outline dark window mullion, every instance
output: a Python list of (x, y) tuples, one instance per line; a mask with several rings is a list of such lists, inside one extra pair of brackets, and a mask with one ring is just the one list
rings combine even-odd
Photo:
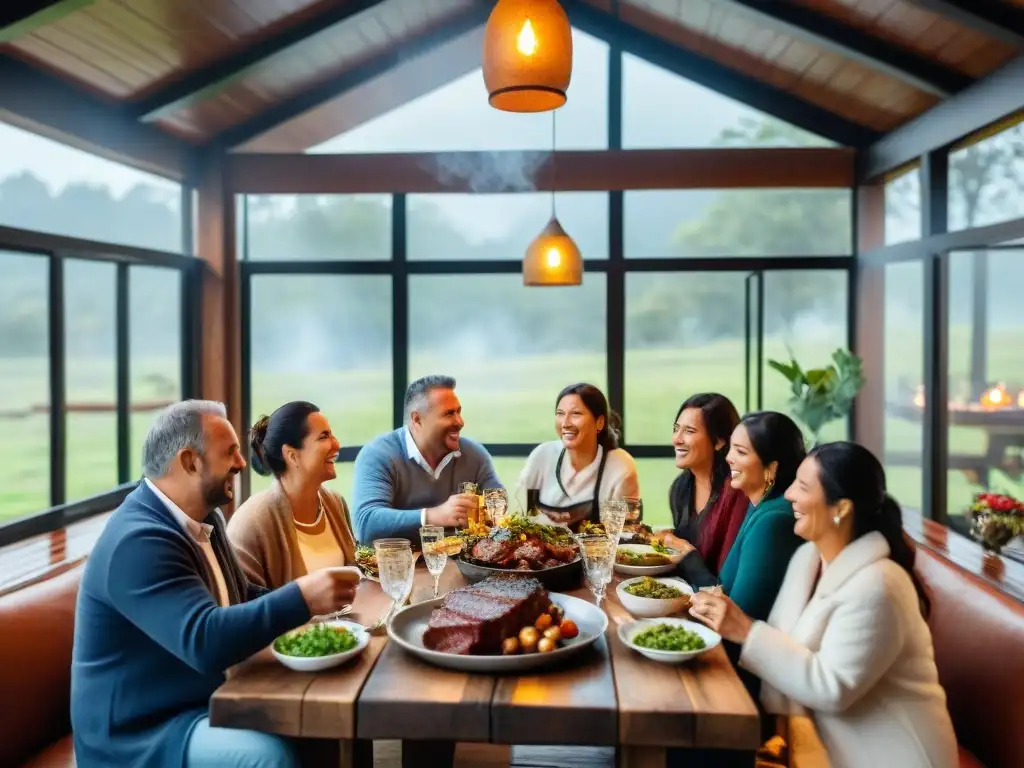
[(116, 306), (115, 313), (116, 335), (116, 418), (118, 461), (118, 484), (129, 482), (132, 463), (131, 451), (130, 392), (130, 332), (129, 328), (130, 300), (130, 266), (124, 263), (119, 263), (116, 268)]

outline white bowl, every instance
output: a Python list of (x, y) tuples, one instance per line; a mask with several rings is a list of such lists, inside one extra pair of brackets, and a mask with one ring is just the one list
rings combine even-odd
[[(704, 625), (699, 623), (684, 619), (669, 617), (654, 619), (643, 619), (630, 623), (620, 625), (618, 630), (619, 638), (625, 645), (652, 660), (663, 663), (676, 664), (685, 662), (711, 650), (719, 645), (721, 641), (720, 635)], [(705, 648), (693, 651), (668, 651), (652, 649), (635, 645), (632, 640), (635, 635), (646, 629), (660, 624), (679, 625), (698, 634), (704, 639)]]
[(660, 599), (636, 596), (625, 591), (625, 587), (631, 584), (641, 582), (646, 577), (637, 577), (624, 580), (616, 586), (617, 597), (624, 608), (633, 616), (637, 618), (657, 618), (678, 613), (686, 607), (693, 592), (692, 588), (685, 582), (680, 579), (672, 578), (657, 578), (653, 580), (679, 589), (683, 594), (678, 598)]
[[(614, 567), (615, 571), (630, 576), (642, 576), (646, 575), (653, 576), (668, 573), (674, 570), (683, 557), (681, 553), (676, 550), (670, 549), (668, 555), (670, 562), (666, 564), (649, 566), (631, 565), (621, 564), (616, 560)], [(618, 544), (617, 551), (631, 551), (641, 553), (651, 553), (655, 552), (654, 548), (648, 545), (638, 544)]]
[[(299, 657), (282, 654), (271, 645), (271, 649), (274, 656), (280, 663), (294, 670), (302, 672), (315, 672), (339, 665), (363, 652), (367, 646), (370, 638), (368, 633), (362, 625), (342, 620), (331, 620), (322, 623), (335, 627), (348, 629), (355, 636), (357, 643), (355, 647), (347, 651), (327, 656), (311, 657)], [(313, 624), (307, 624), (286, 634), (296, 633), (311, 628)]]

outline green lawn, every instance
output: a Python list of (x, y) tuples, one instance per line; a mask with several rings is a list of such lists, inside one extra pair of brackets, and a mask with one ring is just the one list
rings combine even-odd
[[(606, 387), (605, 355), (510, 356), (481, 364), (455, 352), (411, 358), (410, 376), (447, 371), (458, 378), (469, 437), (488, 442), (534, 443), (553, 438), (553, 400), (559, 389), (571, 381), (587, 380)], [(666, 459), (639, 460), (646, 518), (655, 524), (668, 522), (667, 489), (676, 472), (668, 450), (672, 420), (681, 400), (697, 391), (718, 390), (731, 397), (742, 412), (744, 404), (744, 345), (740, 340), (687, 349), (627, 351), (624, 416), (628, 442), (666, 445)], [(48, 421), (45, 413), (14, 419), (2, 415), (46, 403), (46, 361), (0, 359), (0, 519), (11, 519), (48, 506)], [(286, 400), (302, 398), (314, 401), (325, 411), (343, 445), (357, 445), (392, 427), (390, 360), (385, 360), (375, 369), (294, 373), (259, 370), (253, 371), (253, 414), (268, 413)], [(72, 500), (111, 488), (116, 482), (115, 414), (71, 414), (68, 419), (68, 498)], [(73, 360), (68, 363), (69, 401), (111, 401), (110, 361)], [(886, 376), (892, 388), (900, 378), (920, 379), (920, 334), (890, 333)], [(166, 397), (167, 381), (177, 381), (177, 361), (134, 360), (133, 402)], [(1001, 337), (992, 331), (989, 346), (989, 369), (1012, 381), (1024, 381), (1024, 349), (1015, 333)], [(921, 468), (890, 467), (889, 488), (904, 505), (921, 504)], [(921, 451), (920, 425), (887, 418), (886, 450)], [(799, 361), (807, 365), (824, 363), (840, 339), (793, 344)], [(785, 410), (787, 384), (775, 371), (765, 370), (764, 407)], [(979, 430), (956, 428), (950, 434), (951, 451), (981, 454), (985, 438)], [(141, 442), (154, 413), (144, 412), (132, 414), (132, 471), (137, 471)], [(973, 491), (960, 472), (950, 472), (950, 509), (961, 509)], [(513, 486), (525, 458), (498, 458), (497, 469), (506, 485)], [(997, 472), (992, 474), (996, 487), (1024, 495), (1024, 486)], [(340, 465), (337, 491), (350, 498), (351, 464)], [(766, 340), (765, 358), (786, 354), (781, 339)], [(964, 375), (967, 354), (951, 355), (954, 375)], [(836, 423), (827, 428), (825, 439), (845, 437), (845, 425)], [(967, 341), (966, 329), (954, 329), (954, 344)], [(264, 487), (266, 480), (255, 476), (253, 489)]]

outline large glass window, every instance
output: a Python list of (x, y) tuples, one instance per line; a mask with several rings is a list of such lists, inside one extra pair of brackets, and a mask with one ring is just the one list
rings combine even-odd
[[(447, 194), (411, 195), (408, 199), (408, 259), (413, 260), (431, 259), (448, 260), (521, 260), (532, 240), (537, 237), (550, 219), (552, 212), (552, 195), (548, 193), (520, 194)], [(585, 259), (608, 258), (608, 194), (601, 192), (578, 192), (574, 193), (555, 193), (555, 206), (559, 221), (578, 246)]]
[(680, 472), (671, 456), (671, 452), (667, 447), (666, 458), (648, 459), (640, 459), (636, 461), (644, 509), (644, 522), (656, 528), (673, 526), (669, 501), (669, 488)]
[(0, 225), (68, 236), (174, 252), (182, 251), (181, 186), (176, 183), (105, 159), (13, 127), (0, 122)]
[(919, 239), (922, 235), (920, 173), (919, 164), (887, 181), (884, 188), (884, 245)]
[(65, 323), (67, 464), (66, 499), (72, 501), (108, 490), (118, 484), (116, 357), (116, 264), (69, 259), (64, 262)]
[(948, 191), (949, 227), (951, 231), (986, 225), (1024, 216), (1024, 125), (1018, 123), (1010, 128), (952, 151), (949, 156), (949, 187)]
[(884, 460), (890, 493), (905, 507), (921, 510), (923, 497), (923, 479), (924, 337), (923, 301), (924, 293), (924, 267), (921, 260), (889, 264), (884, 267), (884, 324), (883, 333), (884, 355)]
[(623, 54), (622, 91), (623, 146), (627, 149), (642, 148), (701, 148), (725, 146), (742, 147), (786, 147), (833, 146), (831, 142), (685, 79), (631, 54)]
[(624, 244), (626, 256), (633, 258), (761, 256), (808, 256), (847, 255), (852, 252), (851, 193), (847, 189), (757, 189), (707, 190), (657, 190), (627, 191), (624, 196)]
[[(320, 407), (343, 446), (357, 446), (392, 428), (392, 339), (391, 280), (386, 276), (291, 275), (254, 275), (252, 279), (249, 334), (251, 349), (251, 422), (291, 400), (308, 400)], [(259, 490), (266, 481), (253, 475), (253, 490)], [(348, 470), (339, 464), (339, 477)]]
[(973, 494), (984, 489), (1024, 498), (1024, 332), (1024, 315), (1020, 307), (1020, 288), (1024, 283), (1024, 250), (1009, 249), (954, 253), (950, 255), (949, 337), (949, 434), (948, 513), (953, 526), (968, 508)]
[(251, 260), (299, 261), (304, 260), (390, 260), (392, 255), (392, 195), (250, 195), (246, 198), (248, 229), (240, 254)]
[(555, 113), (518, 114), (499, 111), (489, 106), (480, 68), (425, 95), (364, 123), (310, 150), (317, 153), (435, 152), (518, 150), (550, 150), (552, 146), (552, 118), (557, 119), (557, 149), (603, 149), (608, 147), (608, 44), (573, 29), (573, 72), (567, 103)]
[[(792, 414), (789, 404), (791, 392), (789, 382), (778, 372), (768, 366), (768, 360), (788, 361), (793, 356), (804, 370), (830, 366), (832, 353), (838, 348), (848, 349), (848, 289), (847, 272), (835, 270), (793, 270), (789, 271), (771, 271), (763, 273), (764, 287), (763, 397), (762, 408)], [(848, 421), (842, 418), (825, 425), (820, 437), (822, 441), (846, 439), (849, 433)], [(806, 425), (800, 424), (806, 436), (811, 437)]]
[(670, 444), (671, 428), (677, 409), (686, 398), (698, 392), (718, 392), (730, 398), (739, 410), (743, 411), (745, 394), (745, 272), (666, 272), (662, 273), (633, 273), (626, 276), (626, 322), (624, 430), (629, 444)]
[(129, 274), (129, 303), (130, 437), (131, 453), (128, 464), (133, 479), (141, 472), (141, 450), (146, 434), (158, 411), (182, 397), (182, 291), (183, 275), (175, 269), (132, 265)]
[(0, 523), (47, 508), (50, 504), (49, 375), (48, 258), (0, 251), (0, 356), (0, 519)]
[(588, 273), (579, 287), (537, 289), (523, 286), (521, 275), (415, 275), (409, 278), (409, 379), (429, 374), (455, 375), (466, 421), (465, 435), (484, 442), (534, 443), (555, 438), (554, 418), (555, 398), (564, 385), (587, 381), (607, 391), (605, 275)]

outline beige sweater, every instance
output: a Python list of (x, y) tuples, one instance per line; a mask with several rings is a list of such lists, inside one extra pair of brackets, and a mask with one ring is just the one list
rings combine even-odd
[[(227, 527), (228, 537), (234, 547), (242, 568), (250, 582), (271, 589), (276, 589), (308, 573), (299, 549), (289, 500), (280, 484), (275, 480), (269, 489), (251, 496), (232, 516)], [(350, 525), (347, 505), (341, 497), (322, 486), (319, 492), (327, 520), (347, 563), (355, 563), (355, 541)]]

